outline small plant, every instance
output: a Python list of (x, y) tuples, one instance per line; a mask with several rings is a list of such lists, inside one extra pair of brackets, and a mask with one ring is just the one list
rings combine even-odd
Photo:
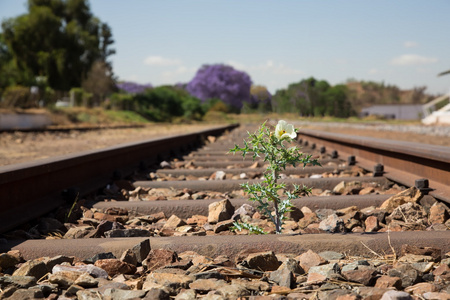
[[(246, 183), (241, 185), (250, 196), (249, 200), (259, 202), (258, 210), (270, 219), (275, 225), (276, 233), (281, 233), (283, 223), (286, 213), (291, 211), (292, 205), (291, 200), (296, 198), (301, 194), (310, 194), (310, 188), (303, 186), (293, 185), (294, 189), (292, 192), (286, 190), (286, 184), (277, 182), (280, 178), (280, 172), (290, 165), (294, 167), (298, 164), (305, 166), (308, 164), (316, 165), (320, 165), (316, 159), (312, 159), (310, 154), (304, 154), (296, 146), (287, 148), (286, 144), (291, 143), (297, 136), (296, 130), (292, 124), (288, 124), (281, 119), (276, 126), (274, 132), (270, 132), (266, 125), (265, 121), (254, 134), (249, 133), (249, 140), (244, 140), (244, 148), (237, 145), (228, 152), (232, 153), (241, 152), (244, 159), (247, 154), (251, 154), (254, 161), (258, 157), (263, 157), (264, 161), (270, 163), (264, 174), (264, 180), (260, 183), (252, 184)], [(283, 189), (283, 193), (286, 197), (280, 198), (278, 191)], [(234, 223), (236, 228), (242, 227), (242, 224)], [(269, 202), (273, 202), (273, 212)]]
[(249, 234), (266, 234), (263, 229), (257, 226), (251, 224), (238, 222), (234, 222), (232, 227), (230, 228), (232, 232), (233, 231), (241, 231), (244, 229), (248, 230)]

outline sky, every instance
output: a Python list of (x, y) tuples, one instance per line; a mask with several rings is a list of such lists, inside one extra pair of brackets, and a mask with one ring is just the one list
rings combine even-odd
[[(116, 54), (110, 57), (115, 73), (119, 80), (151, 84), (155, 86), (189, 82), (203, 64), (228, 64), (250, 76), (254, 84), (266, 86), (272, 93), (311, 76), (334, 85), (344, 83), (350, 79), (381, 82), (398, 86), (402, 89), (427, 86), (427, 93), (444, 94), (450, 92), (450, 75), (438, 77), (439, 73), (450, 69), (450, 0), (421, 1), (413, 0), (380, 0), (376, 1), (356, 0), (326, 0), (318, 1), (294, 0), (141, 0), (90, 0), (91, 12), (112, 28)], [(25, 0), (0, 0), (0, 19), (14, 17), (27, 12)]]

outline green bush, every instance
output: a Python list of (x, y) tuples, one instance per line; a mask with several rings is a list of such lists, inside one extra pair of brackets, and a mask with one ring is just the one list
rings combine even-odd
[(134, 111), (135, 109), (134, 100), (132, 95), (130, 94), (119, 93), (115, 93), (110, 96), (110, 103), (111, 109), (116, 110), (123, 110)]
[(205, 113), (201, 104), (201, 102), (198, 98), (192, 97), (186, 96), (188, 97), (182, 98), (182, 105), (183, 113), (184, 111), (183, 117), (188, 120), (201, 120)]
[(31, 94), (29, 87), (19, 86), (10, 86), (5, 89), (2, 96), (2, 101), (1, 103), (3, 107), (10, 108), (30, 108), (37, 107), (37, 97)]
[(182, 121), (201, 120), (205, 113), (204, 107), (201, 104), (200, 100), (190, 95), (183, 89), (171, 86), (164, 86), (151, 89), (148, 89), (141, 93), (135, 94), (115, 93), (110, 96), (110, 107), (114, 110), (124, 110), (133, 111), (150, 120), (159, 122), (166, 121), (173, 121), (175, 118)]
[(203, 107), (204, 111), (209, 112), (214, 112), (212, 111), (218, 112), (222, 112), (227, 113), (231, 112), (231, 111), (230, 107), (221, 100), (216, 98), (212, 98), (203, 103)]
[(143, 93), (134, 95), (133, 98), (133, 102), (137, 107), (137, 111), (154, 121), (171, 121), (175, 117), (181, 117), (187, 120), (197, 120), (202, 118), (204, 114), (204, 110), (203, 110), (199, 99), (191, 96), (184, 90), (176, 87), (167, 86), (163, 86), (148, 90)]
[(87, 107), (92, 107), (93, 103), (93, 94), (91, 93), (86, 92), (83, 88), (72, 88), (69, 92), (74, 94), (74, 106), (78, 106), (78, 107), (82, 106)]

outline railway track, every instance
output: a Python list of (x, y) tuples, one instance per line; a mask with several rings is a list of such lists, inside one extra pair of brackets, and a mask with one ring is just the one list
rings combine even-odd
[[(93, 220), (95, 211), (103, 215), (96, 221), (117, 221), (124, 224), (125, 212), (127, 220), (144, 216), (156, 216), (163, 213), (166, 220), (173, 215), (186, 221), (194, 216), (208, 216), (209, 208), (212, 204), (225, 199), (236, 209), (248, 202), (240, 190), (240, 184), (259, 180), (264, 169), (264, 162), (247, 160), (225, 153), (246, 137), (246, 130), (253, 131), (254, 127), (232, 125), (190, 134), (130, 144), (42, 161), (4, 167), (0, 167), (0, 232), (6, 235), (13, 230), (61, 207), (85, 199), (105, 201), (85, 201), (84, 217), (90, 211)], [(357, 211), (371, 206), (376, 207), (407, 187), (415, 186), (424, 194), (420, 201), (428, 209), (434, 202), (450, 203), (450, 155), (448, 148), (408, 143), (332, 134), (309, 130), (301, 130), (298, 140), (304, 152), (311, 153), (321, 161), (322, 167), (288, 168), (284, 174), (287, 185), (304, 184), (313, 188), (313, 196), (299, 198), (293, 201), (302, 217), (292, 215), (297, 223), (309, 213), (299, 209), (305, 207), (313, 212), (325, 214), (324, 220), (333, 211), (343, 210), (351, 206)], [(450, 231), (434, 230), (388, 232), (387, 228), (379, 227), (376, 233), (364, 232), (364, 224), (359, 231), (348, 229), (335, 233), (326, 233), (317, 226), (299, 228), (289, 223), (287, 234), (252, 235), (232, 234), (227, 230), (221, 232), (213, 225), (200, 226), (200, 222), (184, 232), (175, 228), (168, 229), (147, 220), (155, 225), (140, 236), (135, 233), (125, 238), (123, 233), (107, 238), (16, 240), (9, 239), (0, 245), (0, 251), (19, 249), (26, 260), (44, 256), (71, 255), (86, 259), (97, 253), (111, 252), (118, 258), (126, 249), (150, 239), (151, 249), (168, 249), (178, 252), (191, 250), (212, 258), (224, 254), (234, 259), (241, 251), (254, 249), (299, 254), (310, 249), (317, 252), (328, 250), (339, 251), (353, 255), (370, 255), (374, 253), (401, 253), (403, 245), (440, 248), (443, 254), (450, 251)], [(356, 183), (355, 190), (346, 196), (332, 191), (340, 184), (347, 186)], [(91, 220), (78, 225), (100, 225)], [(360, 193), (365, 188), (368, 194)], [(160, 192), (152, 196), (151, 191)]]

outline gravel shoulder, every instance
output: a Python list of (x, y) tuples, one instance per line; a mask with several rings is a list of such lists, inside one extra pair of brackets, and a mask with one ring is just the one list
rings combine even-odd
[(85, 151), (99, 149), (126, 143), (165, 137), (170, 135), (185, 134), (209, 128), (210, 124), (183, 125), (161, 124), (137, 128), (105, 129), (86, 131), (73, 130), (68, 132), (0, 132), (0, 166), (15, 164), (53, 157)]

